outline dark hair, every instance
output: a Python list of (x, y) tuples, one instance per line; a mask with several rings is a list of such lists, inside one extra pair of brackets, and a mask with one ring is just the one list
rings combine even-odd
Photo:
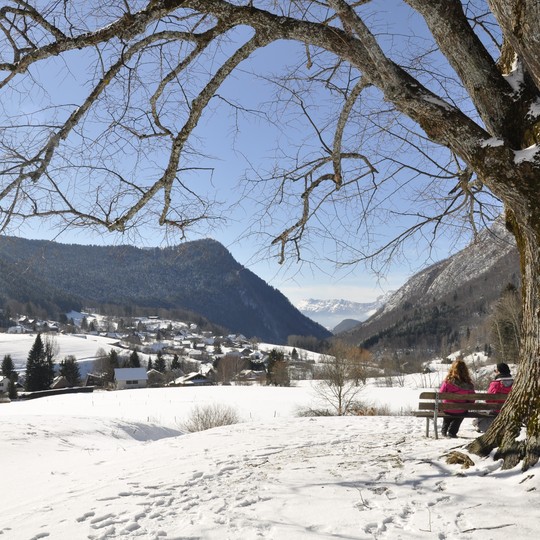
[(497, 371), (503, 376), (511, 376), (510, 368), (509, 368), (508, 364), (504, 363), (498, 363), (496, 366)]

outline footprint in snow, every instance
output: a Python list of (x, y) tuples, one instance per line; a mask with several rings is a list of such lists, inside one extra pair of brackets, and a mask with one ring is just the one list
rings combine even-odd
[(95, 516), (95, 512), (91, 511), (89, 512), (87, 512), (81, 516), (76, 519), (77, 522), (82, 522), (86, 520), (91, 517)]

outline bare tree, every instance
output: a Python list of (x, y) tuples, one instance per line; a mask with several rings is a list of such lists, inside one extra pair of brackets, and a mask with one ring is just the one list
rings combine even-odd
[[(273, 239), (282, 260), (289, 254), (302, 259), (314, 231), (333, 244), (329, 257), (354, 262), (382, 255), (382, 265), (399, 254), (405, 240), (422, 234), (430, 247), (446, 222), (461, 231), (464, 216), (474, 232), (503, 208), (506, 224), (516, 238), (521, 261), (523, 314), (520, 368), (511, 396), (488, 432), (470, 445), (471, 450), (487, 456), (494, 447), (507, 468), (522, 462), (524, 470), (537, 462), (540, 454), (540, 358), (540, 207), (538, 139), (540, 135), (540, 58), (537, 38), (540, 33), (540, 5), (537, 0), (372, 0), (139, 0), (128, 2), (42, 0), (34, 5), (20, 0), (0, 1), (1, 109), (0, 230), (30, 217), (61, 218), (70, 226), (98, 226), (121, 232), (150, 221), (183, 231), (189, 226), (219, 217), (212, 204), (220, 197), (198, 180), (212, 174), (212, 164), (196, 129), (201, 119), (221, 106), (231, 112), (236, 126), (250, 114), (283, 129), (282, 147), (276, 149), (277, 164), (266, 172), (258, 166), (254, 190), (269, 182), (272, 196), (241, 192), (272, 204), (265, 216), (269, 225), (281, 227)], [(287, 69), (277, 81), (280, 99), (257, 110), (235, 99), (222, 84), (233, 74), (269, 81), (268, 71), (254, 72), (260, 65), (249, 61), (255, 54), (287, 42), (291, 53), (279, 55)], [(415, 27), (394, 32), (382, 25), (385, 9), (400, 9), (400, 25), (409, 20)], [(527, 437), (518, 439), (523, 425)], [(65, 83), (59, 96), (58, 79)]]
[(240, 356), (237, 354), (226, 354), (217, 361), (217, 380), (222, 383), (228, 384), (235, 379), (239, 375), (241, 371), (249, 368), (249, 360)]
[(44, 351), (46, 359), (51, 365), (54, 365), (55, 361), (58, 356), (60, 352), (60, 347), (57, 340), (56, 336), (52, 334), (48, 333), (43, 335), (43, 339)]
[(358, 348), (336, 343), (330, 350), (328, 355), (324, 355), (317, 369), (317, 375), (320, 381), (314, 386), (317, 396), (326, 406), (330, 406), (337, 416), (343, 416), (351, 413), (356, 404), (358, 396), (365, 381), (365, 355), (361, 354)]

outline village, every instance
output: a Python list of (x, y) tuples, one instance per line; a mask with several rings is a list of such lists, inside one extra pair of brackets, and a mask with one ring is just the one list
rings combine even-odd
[[(249, 384), (289, 386), (291, 379), (311, 379), (317, 354), (296, 347), (265, 344), (238, 334), (215, 335), (209, 330), (201, 330), (197, 324), (151, 316), (133, 318), (129, 322), (113, 317), (105, 317), (89, 313), (69, 312), (64, 322), (39, 320), (26, 316), (17, 317), (16, 323), (4, 330), (8, 334), (18, 334), (30, 337), (40, 335), (54, 354), (55, 376), (48, 388), (30, 392), (25, 388), (26, 364), (20, 361), (15, 363), (17, 397), (29, 399), (57, 393), (82, 392), (97, 388), (112, 390), (172, 386), (200, 386), (222, 384)], [(110, 347), (97, 349), (92, 360), (76, 358), (76, 378), (61, 373), (62, 357), (67, 353), (58, 345), (64, 335), (84, 339), (95, 336), (109, 339)], [(6, 398), (11, 378), (4, 372), (0, 382), (0, 393)], [(0, 351), (2, 358), (11, 353), (8, 349)]]

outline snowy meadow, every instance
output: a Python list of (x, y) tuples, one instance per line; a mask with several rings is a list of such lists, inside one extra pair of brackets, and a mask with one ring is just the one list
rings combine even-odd
[[(126, 538), (192, 540), (256, 540), (390, 539), (487, 540), (536, 538), (540, 514), (540, 483), (537, 466), (524, 474), (519, 470), (501, 471), (499, 462), (470, 455), (474, 465), (464, 469), (461, 465), (447, 463), (448, 453), (462, 448), (476, 435), (469, 419), (465, 421), (457, 439), (425, 438), (425, 421), (406, 413), (415, 409), (423, 383), (436, 387), (438, 380), (410, 374), (396, 386), (383, 386), (371, 379), (360, 397), (365, 403), (386, 408), (390, 416), (298, 418), (297, 409), (311, 405), (316, 395), (307, 381), (290, 388), (237, 386), (99, 391), (0, 404), (2, 475), (0, 537), (11, 540), (69, 540)], [(241, 423), (187, 434), (182, 427), (195, 407), (209, 404), (232, 407), (239, 413)]]

